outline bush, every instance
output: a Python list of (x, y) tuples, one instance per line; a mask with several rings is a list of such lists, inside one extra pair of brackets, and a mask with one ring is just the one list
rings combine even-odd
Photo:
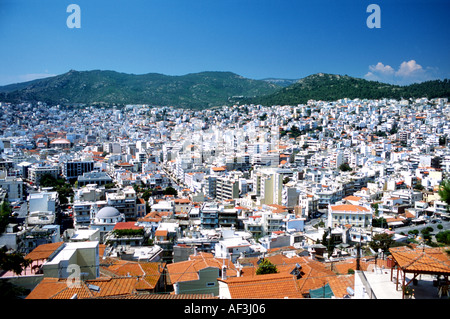
[(436, 235), (436, 241), (443, 243), (447, 245), (450, 244), (450, 230), (444, 230), (446, 231), (442, 231), (437, 234)]
[(268, 260), (266, 259), (264, 259), (259, 265), (258, 270), (257, 268), (256, 273), (257, 275), (266, 274), (277, 273), (278, 271), (276, 265), (275, 265)]
[(130, 237), (141, 236), (144, 234), (144, 230), (142, 229), (117, 229), (113, 231), (114, 235), (118, 237)]

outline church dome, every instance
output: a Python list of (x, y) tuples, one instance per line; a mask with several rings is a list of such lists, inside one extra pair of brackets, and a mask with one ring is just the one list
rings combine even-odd
[(63, 138), (58, 138), (53, 140), (49, 143), (52, 144), (68, 144), (72, 143), (67, 139)]
[(116, 218), (120, 216), (120, 213), (116, 208), (107, 206), (109, 207), (104, 207), (99, 210), (96, 216), (99, 219), (101, 219)]

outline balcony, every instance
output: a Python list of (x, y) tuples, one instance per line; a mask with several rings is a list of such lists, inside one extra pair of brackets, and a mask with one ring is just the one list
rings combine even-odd
[[(356, 280), (355, 285), (355, 292), (361, 291), (364, 287), (367, 294), (364, 298), (367, 299), (402, 299), (402, 291), (396, 285), (395, 280), (391, 280), (391, 269), (382, 269), (378, 267), (368, 271), (360, 272), (364, 274), (354, 274), (363, 278), (363, 280)], [(438, 288), (433, 284), (434, 276), (426, 274), (422, 274), (417, 285), (412, 285), (413, 293), (408, 299), (444, 299), (449, 298), (446, 296), (440, 297)], [(412, 280), (413, 274), (407, 274), (406, 281)]]

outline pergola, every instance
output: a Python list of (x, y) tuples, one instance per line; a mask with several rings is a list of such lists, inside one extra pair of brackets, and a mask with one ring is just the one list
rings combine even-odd
[[(441, 294), (448, 294), (448, 288), (449, 282), (448, 278), (450, 274), (450, 256), (443, 250), (450, 248), (418, 248), (420, 247), (410, 248), (404, 245), (403, 247), (389, 248), (391, 255), (390, 257), (393, 263), (391, 270), (391, 281), (396, 280), (396, 289), (398, 290), (400, 275), (402, 278), (402, 298), (405, 299), (405, 288), (409, 286), (416, 278), (418, 276), (424, 274), (430, 275), (443, 276), (443, 279), (438, 288)], [(413, 278), (406, 283), (406, 274), (408, 273), (413, 274)], [(396, 275), (394, 278), (394, 271), (396, 271)]]

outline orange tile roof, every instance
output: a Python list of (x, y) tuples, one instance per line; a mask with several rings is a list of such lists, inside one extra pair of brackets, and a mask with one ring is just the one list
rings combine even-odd
[(161, 277), (161, 272), (164, 267), (164, 264), (153, 262), (142, 262), (130, 261), (115, 259), (111, 259), (112, 264), (101, 266), (101, 272), (112, 276), (121, 277), (126, 276), (139, 277), (136, 286), (136, 290), (143, 290), (154, 289)]
[(275, 274), (270, 274), (250, 276), (236, 277), (229, 278), (225, 280), (220, 279), (218, 280), (227, 284), (232, 299), (272, 299), (295, 298), (303, 298), (299, 291), (295, 277), (289, 274), (283, 273), (277, 273)]
[[(103, 279), (99, 278), (92, 280), (86, 280), (85, 284), (89, 290), (89, 294), (93, 297), (110, 296), (115, 296), (119, 295), (128, 294), (134, 292), (137, 281), (137, 277), (130, 277), (128, 278), (107, 278)], [(90, 285), (94, 285), (99, 287), (100, 289), (98, 292), (88, 288)], [(64, 296), (63, 292), (51, 299), (58, 299)], [(66, 289), (68, 290), (66, 296), (72, 296), (70, 292), (71, 289)]]
[(348, 196), (342, 199), (346, 200), (353, 201), (358, 201), (362, 199), (361, 197), (351, 195), (349, 196)]
[(114, 230), (132, 229), (136, 229), (135, 230), (139, 229), (143, 229), (143, 227), (141, 226), (137, 226), (136, 227), (135, 222), (119, 222), (114, 226)]
[(156, 230), (155, 232), (155, 236), (162, 236), (164, 237), (168, 235), (168, 231), (166, 230)]
[(351, 287), (353, 290), (354, 284), (354, 280), (355, 278), (353, 274), (351, 275), (346, 275), (334, 276), (328, 277), (328, 283), (333, 293), (336, 298), (342, 298), (346, 295), (348, 295), (347, 288), (347, 287)]
[[(91, 280), (82, 281), (78, 287), (74, 286), (71, 287), (67, 284), (66, 279), (48, 278), (44, 278), (31, 292), (25, 299), (70, 299), (76, 294), (78, 299), (94, 298), (98, 297), (113, 296), (127, 295), (135, 292), (135, 288), (138, 281), (137, 277), (126, 277), (124, 278), (99, 278)], [(97, 291), (89, 288), (89, 285), (94, 285), (101, 288)]]
[(450, 275), (450, 258), (444, 250), (446, 248), (430, 248), (424, 249), (420, 248), (416, 249), (404, 246), (389, 249), (392, 257), (399, 267), (408, 272), (423, 273), (433, 273), (437, 274)]
[(26, 299), (50, 299), (54, 295), (63, 290), (67, 288), (66, 280), (61, 280), (57, 278), (43, 278), (41, 282), (29, 293)]
[(366, 208), (361, 206), (355, 205), (349, 205), (343, 204), (345, 205), (337, 205), (331, 206), (331, 209), (334, 211), (338, 211), (355, 212), (368, 212), (370, 211)]
[(175, 200), (174, 198), (174, 203), (177, 204), (187, 204), (191, 203), (191, 200), (187, 198), (176, 198)]
[(227, 259), (225, 260), (217, 258), (214, 258), (212, 254), (199, 253), (197, 256), (191, 256), (191, 260), (173, 263), (167, 265), (168, 276), (170, 281), (172, 284), (178, 282), (197, 280), (199, 279), (198, 274), (199, 271), (206, 268), (212, 267), (221, 269), (224, 263), (227, 268), (227, 274), (231, 276), (236, 276), (237, 274), (235, 267), (231, 261)]
[(65, 243), (61, 241), (61, 242), (45, 244), (42, 244), (33, 249), (32, 251), (25, 256), (25, 258), (33, 260), (38, 260), (47, 259)]

